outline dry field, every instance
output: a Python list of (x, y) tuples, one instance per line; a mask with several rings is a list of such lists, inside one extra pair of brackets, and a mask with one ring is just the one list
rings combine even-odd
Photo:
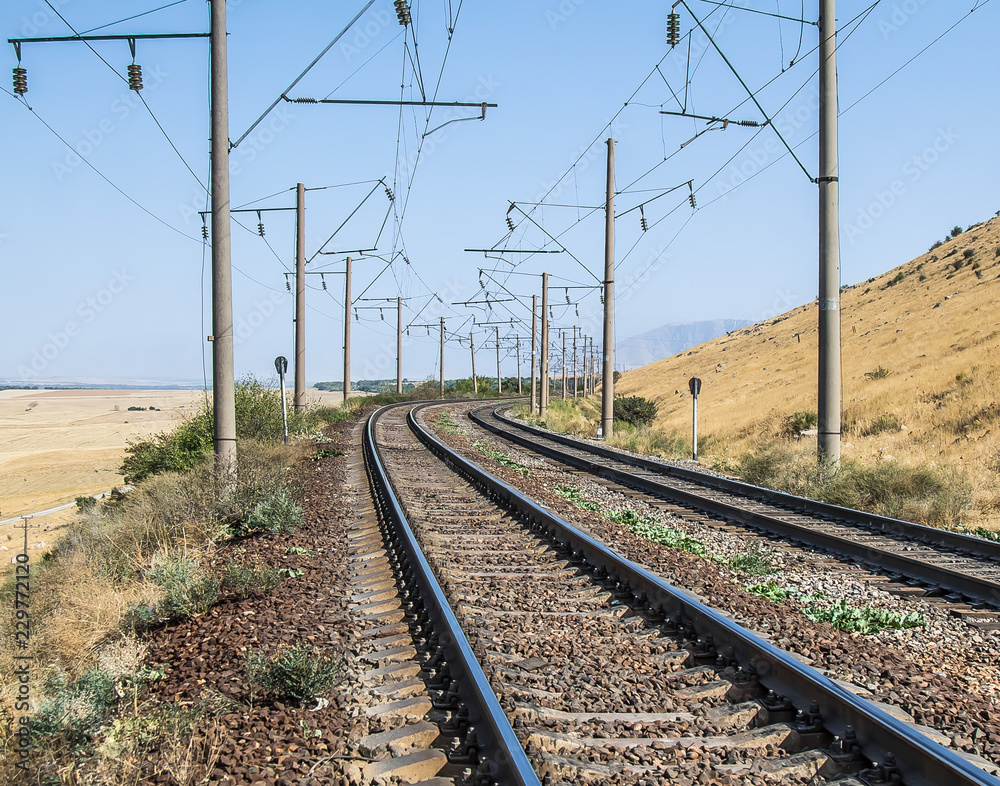
[[(895, 459), (913, 465), (927, 463), (958, 468), (972, 483), (974, 498), (970, 525), (1000, 528), (1000, 218), (970, 229), (920, 257), (842, 292), (842, 382), (844, 421), (843, 456), (868, 461)], [(659, 362), (626, 373), (616, 387), (616, 394), (645, 396), (659, 403), (658, 429), (690, 435), (691, 408), (687, 378), (697, 376), (704, 380), (699, 402), (700, 457), (705, 464), (733, 459), (762, 440), (770, 440), (780, 433), (786, 418), (799, 411), (816, 411), (817, 363), (817, 312), (815, 302)]]
[[(204, 395), (202, 391), (152, 390), (0, 390), (0, 522), (74, 502), (77, 496), (106, 492), (123, 482), (118, 472), (127, 442), (173, 428), (179, 421), (200, 409)], [(61, 531), (75, 518), (75, 507), (33, 518), (29, 523), (29, 550), (41, 553), (51, 547)], [(0, 523), (0, 556), (0, 565), (10, 563), (7, 558), (23, 544), (22, 521)], [(309, 389), (309, 401), (338, 404), (342, 395)], [(147, 411), (127, 411), (129, 407), (145, 407)]]

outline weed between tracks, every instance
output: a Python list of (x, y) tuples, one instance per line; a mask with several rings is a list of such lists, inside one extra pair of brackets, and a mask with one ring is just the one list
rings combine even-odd
[(501, 452), (492, 448), (485, 444), (478, 441), (473, 441), (472, 446), (477, 448), (480, 452), (496, 461), (497, 463), (510, 468), (519, 474), (526, 477), (530, 477), (532, 473), (527, 467), (511, 459)]

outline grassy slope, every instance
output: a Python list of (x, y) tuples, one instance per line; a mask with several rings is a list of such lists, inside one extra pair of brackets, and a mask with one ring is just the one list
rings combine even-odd
[[(1000, 526), (1000, 493), (996, 479), (1000, 468), (1000, 328), (1000, 255), (1000, 218), (971, 229), (930, 252), (866, 282), (842, 290), (844, 456), (868, 461), (893, 457), (909, 464), (934, 463), (959, 467), (968, 474), (974, 488), (974, 524)], [(704, 460), (735, 455), (780, 432), (783, 419), (797, 411), (816, 411), (817, 317), (815, 301), (775, 318), (625, 374), (616, 387), (616, 394), (648, 396), (659, 404), (658, 428), (686, 434), (690, 431), (691, 404), (687, 389), (688, 376), (701, 376), (704, 386), (699, 399), (699, 422)], [(880, 417), (894, 414), (905, 428), (866, 436)], [(878, 380), (865, 375), (881, 367), (891, 374)], [(970, 260), (963, 256), (967, 248), (975, 253)]]

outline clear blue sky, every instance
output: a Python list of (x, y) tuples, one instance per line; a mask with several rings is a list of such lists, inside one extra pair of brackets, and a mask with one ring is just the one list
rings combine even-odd
[[(477, 310), (450, 304), (482, 298), (477, 268), (483, 267), (517, 296), (537, 291), (540, 271), (553, 273), (554, 323), (598, 334), (600, 304), (596, 291), (557, 288), (595, 283), (603, 263), (603, 210), (605, 157), (605, 138), (616, 137), (618, 213), (691, 180), (698, 208), (690, 209), (687, 185), (643, 207), (650, 231), (642, 233), (638, 210), (617, 219), (617, 335), (624, 338), (670, 322), (717, 318), (762, 319), (817, 296), (817, 190), (776, 137), (779, 130), (811, 176), (816, 174), (816, 28), (694, 0), (687, 1), (774, 121), (774, 128), (714, 130), (679, 148), (706, 127), (704, 122), (659, 114), (686, 100), (689, 113), (763, 120), (717, 52), (700, 33), (667, 54), (665, 3), (582, 0), (413, 3), (414, 27), (404, 35), (389, 0), (379, 0), (292, 92), (295, 97), (388, 99), (429, 97), (498, 103), (487, 115), (422, 136), (450, 119), (479, 113), (415, 108), (282, 104), (232, 154), (233, 206), (292, 207), (296, 181), (318, 189), (307, 195), (307, 254), (311, 257), (375, 186), (376, 190), (326, 248), (335, 251), (372, 247), (392, 262), (356, 260), (353, 295), (394, 300), (382, 315), (366, 300), (353, 327), (353, 379), (394, 376), (396, 295), (406, 296), (405, 322), (435, 323), (443, 312), (450, 330), (469, 330), (469, 320), (526, 320), (501, 332), (510, 338), (530, 332), (529, 311), (515, 302)], [(0, 379), (200, 380), (211, 322), (201, 229), (208, 164), (208, 41), (138, 41), (146, 101), (179, 155), (120, 77), (83, 44), (24, 44), (31, 112), (4, 87), (0, 143), (5, 153), (0, 212), (3, 347)], [(839, 2), (840, 143), (842, 276), (845, 285), (878, 274), (924, 251), (953, 226), (984, 220), (1000, 209), (996, 98), (998, 3), (971, 0), (883, 0), (868, 12), (867, 2)], [(365, 4), (243, 0), (229, 3), (230, 136), (235, 141)], [(292, 356), (291, 299), (283, 273), (294, 268), (294, 214), (262, 213), (267, 243), (256, 235), (257, 215), (235, 216), (233, 257), (238, 374), (272, 375), (275, 355)], [(343, 275), (309, 276), (307, 379), (341, 379)], [(207, 31), (208, 4), (189, 1), (102, 30), (103, 34)], [(4, 38), (70, 34), (45, 0), (8, 0), (0, 11)], [(77, 31), (90, 30), (170, 2), (49, 0)], [(412, 327), (404, 354), (404, 377), (437, 375), (437, 331)], [(463, 252), (464, 247), (555, 248), (543, 232), (556, 235), (572, 254), (508, 255), (501, 261)], [(119, 75), (132, 60), (125, 41), (94, 45)], [(744, 7), (798, 17), (804, 4), (790, 0), (743, 0)], [(469, 375), (468, 348), (448, 343), (446, 376)], [(971, 15), (870, 95), (863, 97), (975, 7)], [(342, 256), (316, 256), (309, 269), (343, 270)], [(477, 356), (480, 373), (490, 373), (495, 356), (489, 346)], [(513, 209), (514, 233), (504, 223), (510, 200), (520, 203), (531, 219)], [(531, 207), (549, 191), (547, 202), (585, 207)], [(806, 0), (805, 18), (816, 20), (817, 0)], [(681, 7), (682, 36), (695, 24)], [(376, 181), (382, 177), (395, 194), (392, 204)], [(17, 63), (8, 44), (6, 73)]]

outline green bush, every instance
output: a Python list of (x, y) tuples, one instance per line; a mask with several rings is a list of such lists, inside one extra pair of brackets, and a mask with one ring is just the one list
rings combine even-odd
[(258, 592), (266, 594), (276, 588), (281, 582), (281, 572), (269, 566), (239, 563), (234, 560), (229, 560), (226, 565), (221, 584), (222, 588), (230, 591), (245, 599)]
[(786, 437), (796, 437), (800, 435), (802, 431), (816, 428), (818, 424), (818, 416), (816, 412), (810, 411), (796, 412), (786, 418), (782, 425), (781, 434)]
[(636, 426), (648, 426), (656, 419), (658, 408), (655, 402), (640, 396), (620, 397), (614, 399), (613, 408), (613, 419)]
[(180, 555), (159, 553), (154, 557), (152, 566), (147, 572), (147, 578), (164, 590), (163, 596), (154, 607), (141, 605), (131, 608), (127, 620), (135, 630), (141, 631), (172, 620), (196, 615), (205, 611), (218, 601), (219, 580), (204, 572), (195, 560)]
[(885, 629), (900, 629), (926, 626), (926, 621), (923, 614), (918, 612), (903, 613), (868, 607), (855, 607), (847, 604), (846, 600), (842, 599), (829, 606), (823, 607), (810, 605), (803, 609), (803, 613), (809, 620), (830, 622), (835, 628), (852, 633), (873, 634)]
[(204, 411), (182, 423), (171, 432), (162, 432), (145, 440), (129, 441), (125, 453), (125, 457), (119, 471), (124, 477), (126, 483), (134, 484), (152, 475), (168, 472), (186, 472), (196, 466), (211, 452), (213, 445), (213, 427), (210, 413)]
[(329, 693), (336, 684), (340, 673), (340, 660), (324, 654), (316, 648), (296, 645), (276, 656), (270, 656), (260, 651), (251, 651), (246, 660), (246, 670), (248, 681), (252, 687), (258, 687), (280, 698), (290, 699), (302, 706)]
[(289, 534), (305, 524), (304, 513), (287, 491), (281, 489), (255, 505), (244, 520), (232, 527), (232, 534), (239, 536), (262, 532), (274, 534)]
[(85, 511), (93, 509), (97, 504), (97, 499), (92, 496), (79, 496), (75, 498), (76, 506), (79, 511)]

